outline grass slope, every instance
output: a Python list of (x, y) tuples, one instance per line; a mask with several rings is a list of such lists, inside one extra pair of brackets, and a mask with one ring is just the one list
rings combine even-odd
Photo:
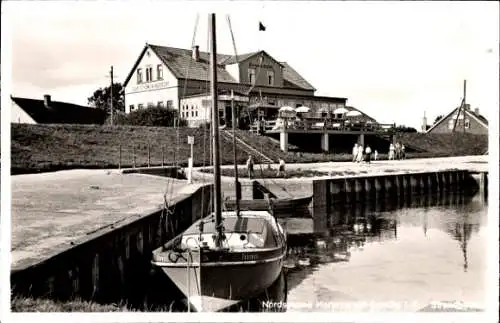
[[(11, 124), (11, 174), (39, 172), (79, 168), (117, 168), (120, 163), (122, 167), (148, 166), (148, 146), (150, 166), (158, 166), (162, 164), (162, 154), (164, 165), (173, 165), (175, 161), (185, 166), (191, 151), (186, 138), (194, 135), (194, 166), (208, 165), (211, 158), (209, 153), (210, 135), (208, 130), (185, 128), (178, 129), (161, 127), (107, 126), (85, 125), (43, 125)], [(463, 134), (446, 135), (402, 134), (400, 141), (409, 146), (418, 146), (424, 153), (409, 154), (407, 158), (483, 154), (487, 148), (487, 136), (479, 136)], [(238, 131), (239, 138), (276, 162), (281, 157), (288, 163), (300, 162), (347, 161), (351, 159), (350, 154), (335, 154), (282, 152), (277, 141), (270, 138), (243, 131)], [(233, 147), (231, 138), (221, 134), (221, 164), (233, 164)], [(249, 154), (243, 145), (237, 144), (237, 163), (244, 163)], [(261, 161), (259, 154), (252, 153), (257, 162)], [(380, 159), (384, 158), (384, 154), (380, 154)]]

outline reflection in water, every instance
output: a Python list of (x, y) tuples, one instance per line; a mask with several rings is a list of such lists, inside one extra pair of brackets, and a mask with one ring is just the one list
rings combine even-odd
[[(364, 204), (334, 205), (329, 212), (314, 214), (313, 219), (302, 219), (306, 225), (297, 228), (294, 222), (298, 219), (290, 219), (283, 222), (288, 232), (288, 250), (284, 271), (276, 283), (260, 296), (231, 307), (227, 311), (244, 311), (259, 312), (294, 311), (293, 304), (307, 304), (372, 301), (404, 301), (417, 303), (414, 308), (406, 309), (413, 311), (423, 308), (435, 300), (467, 300), (481, 303), (485, 288), (481, 284), (485, 266), (481, 259), (484, 246), (481, 230), (486, 224), (486, 205), (483, 199), (462, 194), (442, 195), (433, 196), (413, 196), (409, 199), (373, 201)], [(157, 278), (151, 285), (158, 290), (150, 295), (156, 294), (162, 298), (158, 309), (165, 310), (165, 288)], [(168, 308), (175, 311), (184, 311), (185, 307), (176, 295), (175, 306)], [(297, 310), (304, 311), (325, 310), (325, 308), (312, 308), (305, 306)], [(153, 300), (149, 299), (149, 310), (156, 310), (151, 305)]]
[[(289, 233), (287, 261), (289, 301), (315, 302), (322, 301), (371, 300), (375, 299), (417, 301), (423, 304), (446, 297), (457, 300), (483, 301), (484, 288), (481, 284), (485, 266), (480, 260), (476, 260), (473, 272), (468, 272), (471, 252), (475, 252), (474, 259), (480, 258), (484, 247), (480, 230), (486, 223), (487, 204), (479, 197), (453, 194), (442, 196), (413, 196), (410, 202), (379, 201), (363, 205), (334, 205), (328, 214), (314, 214), (314, 233)], [(459, 257), (453, 251), (450, 239), (458, 242)], [(373, 291), (386, 289), (391, 290), (392, 295), (382, 295)], [(470, 251), (469, 243), (474, 236), (478, 239)], [(356, 280), (364, 280), (364, 285)]]

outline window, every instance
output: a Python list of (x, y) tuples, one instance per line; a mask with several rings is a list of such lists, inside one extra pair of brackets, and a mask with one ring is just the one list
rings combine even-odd
[(274, 86), (274, 71), (268, 71), (267, 74), (268, 85), (270, 86)]
[(249, 83), (254, 84), (255, 84), (255, 69), (251, 68), (249, 68), (248, 71), (248, 77)]
[(164, 102), (162, 101), (158, 101), (157, 106), (163, 108), (164, 106)]
[(448, 127), (451, 131), (453, 129), (454, 125), (454, 120), (452, 119), (450, 119), (448, 123)]
[(195, 111), (195, 116), (198, 117), (198, 111)]
[(470, 120), (469, 119), (465, 119), (465, 124), (464, 125), (466, 129), (469, 129), (470, 127)]
[(143, 79), (142, 70), (143, 69), (139, 68), (137, 70), (137, 83), (139, 84), (143, 82)]
[(167, 109), (172, 109), (174, 108), (173, 104), (173, 100), (167, 100)]
[(157, 65), (157, 80), (163, 80), (163, 69), (161, 64)]
[(152, 67), (148, 66), (150, 67), (146, 67), (146, 82), (151, 82), (152, 80)]
[(143, 104), (138, 104), (138, 109), (143, 109)]
[(194, 117), (194, 111), (191, 111), (191, 117)]
[(185, 113), (183, 111), (181, 114), (183, 118), (185, 117)]

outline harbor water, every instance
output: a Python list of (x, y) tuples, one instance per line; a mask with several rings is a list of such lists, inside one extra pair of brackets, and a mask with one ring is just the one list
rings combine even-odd
[[(295, 218), (281, 221), (288, 233), (288, 251), (282, 276), (265, 294), (227, 309), (229, 311), (273, 312), (378, 311), (432, 311), (441, 309), (429, 304), (436, 302), (448, 302), (456, 310), (459, 302), (466, 302), (460, 307), (475, 310), (485, 308), (485, 300), (487, 201), (478, 194), (451, 193), (444, 195), (414, 196), (404, 201), (375, 201), (370, 204), (334, 205), (331, 214), (314, 214), (312, 218)], [(150, 282), (151, 288), (144, 311), (186, 311), (185, 301), (180, 293), (163, 273), (157, 271)]]
[(285, 223), (289, 232), (289, 253), (287, 261), (287, 291), (286, 302), (269, 305), (284, 306), (286, 311), (368, 311), (407, 311), (432, 310), (428, 305), (434, 302), (465, 302), (469, 308), (480, 309), (485, 307), (485, 299), (487, 202), (480, 195), (470, 196), (456, 195), (417, 197), (403, 205), (395, 205), (387, 201), (378, 205), (356, 205), (349, 207), (334, 207), (334, 214), (324, 215), (314, 214), (314, 220), (290, 220)]

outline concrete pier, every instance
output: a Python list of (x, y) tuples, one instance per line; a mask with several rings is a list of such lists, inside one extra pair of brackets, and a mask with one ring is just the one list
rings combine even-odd
[[(356, 176), (343, 178), (318, 179), (313, 181), (313, 204), (315, 217), (324, 212), (325, 208), (321, 209), (318, 207), (328, 205), (328, 209), (335, 208), (337, 203), (342, 202), (348, 205), (359, 202), (370, 205), (371, 197), (374, 197), (373, 202), (373, 208), (376, 210), (382, 207), (382, 204), (388, 201), (395, 207), (403, 205), (420, 205), (428, 202), (428, 195), (441, 190), (448, 193), (461, 191), (466, 188), (470, 184), (471, 176), (467, 171), (461, 170), (449, 170), (441, 172), (421, 172), (397, 174)], [(482, 188), (486, 187), (484, 183), (487, 181), (487, 175), (482, 175)], [(345, 193), (345, 199), (338, 198), (343, 190)]]
[[(146, 287), (145, 281), (149, 276), (151, 251), (160, 246), (184, 230), (201, 215), (208, 212), (210, 196), (210, 184), (185, 185), (185, 181), (140, 174), (121, 174), (99, 170), (101, 171), (70, 171), (44, 174), (12, 176), (12, 246), (11, 287), (14, 295), (42, 296), (62, 300), (67, 300), (77, 297), (82, 299), (106, 302), (122, 299), (132, 299)], [(165, 196), (168, 202), (166, 208), (164, 202)]]

